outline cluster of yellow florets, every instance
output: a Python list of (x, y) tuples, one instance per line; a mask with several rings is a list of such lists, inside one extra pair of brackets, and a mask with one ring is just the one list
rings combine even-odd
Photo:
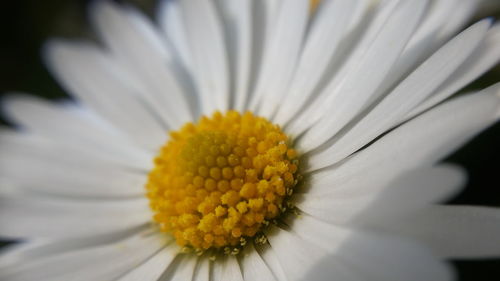
[(170, 134), (171, 138), (155, 160), (155, 167), (150, 173), (146, 188), (151, 207), (155, 213), (154, 218), (163, 231), (172, 233), (180, 246), (190, 246), (197, 250), (239, 245), (257, 233), (271, 220), (277, 217), (283, 209), (284, 197), (291, 194), (295, 181), (294, 175), (297, 170), (296, 152), (287, 145), (287, 137), (278, 127), (265, 119), (248, 112), (242, 115), (235, 111), (229, 111), (224, 115), (217, 112), (210, 118), (202, 117), (198, 124), (188, 123), (180, 130)]

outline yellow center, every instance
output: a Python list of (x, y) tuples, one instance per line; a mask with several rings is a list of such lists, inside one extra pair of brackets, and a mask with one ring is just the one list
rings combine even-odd
[(162, 148), (155, 160), (155, 166), (150, 173), (146, 187), (150, 205), (154, 213), (154, 219), (160, 226), (161, 230), (173, 234), (178, 244), (202, 251), (213, 248), (217, 249), (244, 245), (248, 239), (254, 237), (267, 225), (284, 211), (286, 197), (292, 194), (296, 179), (297, 163), (295, 150), (290, 148), (288, 139), (281, 129), (264, 118), (258, 117), (249, 112), (242, 115), (234, 110), (223, 114), (216, 112), (211, 118), (202, 117), (197, 124), (187, 123), (179, 131), (171, 132), (169, 141)]

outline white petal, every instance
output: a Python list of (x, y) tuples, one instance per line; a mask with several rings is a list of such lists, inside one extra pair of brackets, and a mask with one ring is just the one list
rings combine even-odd
[[(109, 126), (95, 116), (81, 108), (76, 107), (72, 105), (54, 104), (35, 97), (22, 94), (16, 94), (2, 98), (5, 110), (9, 117), (24, 130), (54, 140), (54, 144), (59, 143), (63, 146), (71, 145), (86, 150), (92, 150), (103, 156), (107, 157), (114, 161), (135, 167), (149, 168), (153, 155), (140, 148), (134, 147), (134, 143), (129, 141), (126, 137), (117, 133), (115, 129)], [(32, 138), (25, 135), (26, 136), (19, 136), (17, 142), (22, 142), (21, 138)]]
[(317, 262), (327, 254), (308, 246), (296, 236), (286, 230), (278, 229), (272, 229), (271, 234), (267, 235), (269, 242), (285, 273), (288, 280), (296, 280), (306, 276), (305, 273)]
[(243, 279), (246, 281), (260, 281), (258, 280), (267, 281), (273, 281), (277, 280), (271, 271), (257, 251), (252, 243), (245, 248), (243, 255), (241, 259), (241, 266), (243, 274)]
[(447, 18), (446, 24), (442, 27), (438, 36), (438, 39), (445, 40), (451, 35), (456, 32), (461, 28), (473, 17), (481, 3), (479, 3), (483, 0), (478, 1), (474, 0), (467, 0), (463, 1), (457, 1), (453, 7), (453, 16)]
[[(272, 229), (272, 233), (268, 236), (269, 242), (286, 274), (287, 280), (303, 280), (312, 273), (310, 272), (318, 262), (328, 257), (328, 253), (325, 249), (308, 242), (295, 234), (286, 230), (280, 229)], [(359, 274), (356, 273), (351, 269), (346, 268), (345, 265), (341, 264), (335, 259), (330, 259), (329, 262), (337, 280), (352, 281), (356, 280), (360, 281), (365, 279), (359, 278)]]
[(249, 110), (249, 105), (251, 98), (255, 91), (257, 82), (261, 73), (262, 68), (265, 63), (265, 53), (270, 50), (268, 46), (273, 42), (273, 33), (276, 28), (280, 8), (284, 1), (282, 0), (252, 0), (252, 37), (251, 60), (251, 69), (249, 87), (243, 110)]
[(18, 281), (25, 280), (49, 280), (53, 281), (58, 280), (110, 280), (115, 279), (129, 270), (134, 266), (141, 263), (164, 246), (163, 235), (154, 234), (148, 233), (139, 233), (130, 238), (110, 244), (101, 246), (72, 251), (25, 262), (3, 268), (0, 272), (1, 279), (6, 280)]
[(196, 268), (195, 274), (193, 278), (193, 281), (209, 281), (210, 279), (210, 262), (208, 258), (204, 257), (200, 257), (198, 261), (197, 270)]
[(20, 260), (20, 256), (25, 252), (28, 252), (32, 249), (34, 249), (44, 244), (44, 242), (37, 240), (30, 241), (21, 243), (15, 243), (4, 245), (0, 250), (0, 268), (5, 267)]
[[(423, 53), (424, 55), (429, 52), (433, 52), (432, 48), (434, 48), (437, 43), (436, 36), (451, 17), (457, 16), (454, 12), (453, 8), (457, 6), (457, 0), (440, 0), (434, 1), (430, 4), (429, 10), (426, 14), (421, 24), (416, 31), (401, 57), (416, 55), (413, 53)], [(420, 50), (418, 52), (414, 49)], [(473, 2), (468, 0), (466, 1)]]
[(222, 262), (222, 266), (221, 279), (219, 280), (229, 280), (240, 281), (244, 281), (240, 267), (236, 258), (237, 257), (231, 256), (227, 256)]
[(39, 237), (53, 238), (64, 237), (80, 237), (107, 233), (125, 230), (145, 224), (150, 221), (151, 215), (146, 198), (114, 201), (109, 200), (101, 201), (80, 201), (65, 199), (61, 200), (37, 197), (0, 196), (0, 235), (13, 238), (26, 237), (34, 238)]
[(188, 0), (179, 2), (182, 11), (185, 24), (186, 32), (193, 60), (193, 71), (197, 85), (203, 114), (211, 114), (216, 110), (227, 110), (229, 105), (229, 78), (227, 56), (224, 36), (222, 27), (214, 6), (211, 1), (200, 1)]
[(212, 265), (210, 272), (210, 276), (209, 280), (222, 280), (222, 260), (219, 260), (210, 264)]
[(58, 255), (64, 253), (75, 251), (87, 248), (99, 247), (100, 245), (111, 244), (116, 242), (138, 234), (140, 232), (149, 227), (143, 225), (138, 227), (132, 228), (126, 230), (104, 234), (92, 235), (84, 237), (80, 237), (49, 239), (31, 239), (25, 242), (16, 243), (12, 246), (8, 246), (8, 248), (0, 257), (1, 260), (0, 267), (5, 267), (25, 262), (34, 261), (46, 257)]
[(131, 281), (154, 280), (158, 280), (161, 275), (168, 267), (177, 255), (180, 249), (174, 242), (161, 250), (149, 259), (142, 264), (136, 267), (129, 272), (117, 280), (121, 281)]
[[(51, 102), (32, 95), (21, 93), (14, 93), (10, 95), (2, 98), (2, 106), (8, 118), (22, 129), (48, 136), (55, 137), (66, 135), (78, 135), (78, 138), (94, 138), (96, 142), (118, 141), (120, 140), (115, 131), (106, 130), (106, 127), (100, 126), (81, 114), (77, 114), (77, 110), (71, 110), (71, 106), (60, 103), (51, 103)], [(124, 144), (128, 144), (125, 140)]]
[(285, 274), (285, 271), (278, 259), (276, 252), (267, 244), (265, 245), (260, 245), (259, 247), (255, 247), (261, 257), (273, 274), (277, 281), (286, 281), (288, 280)]
[(466, 30), (440, 49), (413, 72), (379, 103), (369, 112), (343, 136), (336, 142), (324, 151), (319, 153), (328, 155), (332, 164), (344, 158), (374, 139), (374, 138), (398, 123), (409, 111), (420, 103), (429, 96), (464, 62), (477, 47), (486, 34), (491, 23), (488, 19), (480, 22)]
[(479, 207), (469, 206), (433, 206), (421, 211), (414, 216), (409, 216), (396, 224), (386, 226), (384, 229), (419, 240), (429, 246), (438, 254), (447, 258), (489, 258), (498, 256), (500, 253), (500, 212), (498, 208)]
[[(162, 37), (160, 37), (155, 28), (149, 20), (130, 6), (120, 6), (110, 1), (101, 1), (92, 4), (90, 14), (97, 31), (108, 47), (121, 56), (127, 57), (141, 51), (145, 55), (155, 55), (162, 58), (170, 59), (171, 55)], [(134, 42), (129, 46), (124, 46), (125, 44)]]
[(334, 57), (331, 64), (333, 64), (328, 71), (330, 78), (318, 85), (320, 91), (310, 103), (290, 121), (287, 131), (293, 135), (299, 135), (316, 123), (327, 112), (319, 109), (325, 107), (325, 102), (334, 97), (335, 92), (333, 92), (338, 86), (342, 84), (346, 77), (353, 72), (355, 66), (360, 64), (365, 60), (366, 52), (372, 48), (373, 44), (380, 35), (382, 31), (386, 30), (390, 32), (387, 25), (390, 18), (394, 19), (397, 14), (398, 9), (402, 1), (363, 1), (362, 4), (367, 8), (358, 10), (360, 20), (353, 20), (349, 29), (349, 33), (342, 39), (343, 43), (339, 48)]
[[(297, 205), (304, 212), (328, 222), (339, 224), (360, 225), (370, 225), (380, 221), (395, 219), (420, 209), (427, 208), (431, 203), (435, 203), (449, 197), (452, 193), (456, 193), (465, 181), (464, 173), (459, 169), (452, 166), (440, 166), (436, 167), (426, 167), (400, 175), (395, 179), (383, 173), (379, 169), (375, 169), (339, 186), (332, 186), (325, 182), (322, 190), (299, 195), (300, 201)], [(311, 188), (315, 189), (316, 185)]]
[(325, 90), (329, 95), (320, 108), (315, 109), (324, 114), (323, 118), (304, 134), (297, 144), (299, 148), (307, 151), (323, 143), (334, 135), (347, 123), (371, 102), (377, 98), (373, 95), (394, 64), (413, 33), (424, 12), (427, 1), (401, 1), (393, 14), (388, 18), (386, 23), (380, 32), (368, 48), (359, 61), (351, 62), (350, 71), (345, 75), (345, 79), (337, 85), (332, 84)]
[(85, 151), (44, 140), (2, 133), (0, 137), (0, 176), (5, 181), (10, 183), (23, 190), (49, 195), (70, 196), (77, 198), (123, 198), (133, 196), (141, 196), (145, 193), (144, 186), (146, 179), (146, 170), (133, 170), (129, 167), (114, 163), (103, 157), (98, 153)]
[(252, 19), (253, 5), (252, 1), (246, 0), (218, 0), (217, 2), (220, 8), (222, 20), (224, 21), (225, 32), (228, 50), (230, 71), (233, 75), (231, 92), (233, 93), (232, 98), (232, 107), (240, 111), (243, 111), (247, 101), (250, 83), (252, 44)]
[(450, 96), (458, 90), (465, 86), (480, 76), (494, 66), (500, 61), (500, 48), (497, 47), (500, 45), (500, 24), (496, 24), (488, 31), (487, 36), (483, 42), (467, 60), (439, 89), (435, 91), (435, 94), (407, 114), (406, 118), (409, 119), (420, 113), (441, 102)]
[(318, 218), (306, 214), (296, 218), (289, 218), (288, 221), (290, 225), (290, 232), (305, 240), (317, 245), (323, 244), (324, 242), (323, 250), (332, 253), (337, 252), (352, 236), (356, 235), (356, 231), (345, 227), (326, 223)]
[(252, 100), (250, 104), (250, 109), (256, 111), (260, 105), (259, 115), (266, 117), (270, 117), (276, 110), (281, 98), (287, 89), (295, 69), (300, 50), (301, 50), (309, 12), (308, 8), (310, 4), (308, 0), (298, 0), (294, 1), (284, 1), (281, 6), (276, 19), (275, 26), (271, 34), (271, 40), (264, 51), (263, 60), (257, 82), (255, 91), (252, 96)]
[(454, 0), (440, 0), (438, 1), (433, 1), (424, 20), (412, 37), (397, 63), (393, 68), (384, 83), (387, 87), (382, 90), (385, 91), (392, 86), (395, 82), (399, 80), (413, 68), (417, 67), (421, 63), (441, 45), (446, 42), (449, 38), (462, 28), (462, 25), (466, 23), (473, 14), (475, 9), (474, 4), (480, 2), (473, 0), (458, 1)]
[[(476, 134), (496, 121), (499, 117), (500, 99), (500, 83), (480, 92), (455, 99), (440, 106), (412, 120), (391, 132), (367, 148), (356, 154), (350, 163), (342, 165), (336, 173), (346, 177), (345, 172), (352, 171), (353, 167), (381, 166), (385, 161), (386, 165), (391, 162), (391, 167), (400, 167), (405, 169), (436, 162), (459, 147)], [(320, 153), (311, 156), (309, 160), (311, 170), (318, 169), (332, 164), (330, 153)], [(343, 175), (339, 170), (345, 171)]]
[[(352, 274), (352, 278), (368, 280), (400, 281), (405, 280), (409, 281), (428, 280), (453, 280), (453, 275), (449, 267), (434, 256), (422, 246), (396, 237), (383, 236), (337, 228), (310, 217), (305, 216), (293, 225), (292, 229), (309, 243), (313, 244), (331, 254), (325, 258), (331, 260), (330, 265), (344, 265), (346, 274), (348, 269), (357, 270)], [(314, 275), (319, 269), (313, 268), (309, 274)], [(326, 264), (324, 260), (319, 262), (320, 266)], [(329, 270), (333, 275), (337, 272), (333, 270)], [(364, 277), (356, 277), (361, 273)], [(344, 281), (345, 278), (338, 278)]]
[[(284, 0), (257, 0), (259, 4), (264, 6), (262, 8), (265, 19), (262, 20), (265, 25), (257, 30), (267, 33), (262, 37), (267, 39), (265, 41), (266, 46), (271, 40), (271, 36), (276, 28), (278, 17), (283, 4), (284, 4)], [(259, 15), (260, 11), (256, 12), (254, 16), (260, 17), (262, 15)], [(265, 46), (264, 49), (268, 49)]]
[(197, 262), (197, 258), (193, 256), (188, 254), (189, 255), (183, 254), (185, 255), (178, 255), (175, 262), (172, 263), (167, 272), (161, 276), (160, 280), (192, 280), (195, 270)]
[[(305, 94), (298, 97), (283, 100), (278, 113), (274, 122), (283, 126), (287, 125), (287, 130), (294, 135), (298, 135), (309, 127), (320, 118), (320, 114), (316, 114), (314, 121), (304, 120), (303, 118), (299, 123), (296, 119), (303, 115), (314, 114), (310, 103), (321, 104), (319, 100), (324, 101), (329, 93), (324, 91), (325, 88), (333, 83), (339, 83), (348, 72), (348, 67), (352, 61), (359, 60), (365, 51), (384, 25), (386, 19), (391, 13), (398, 2), (396, 1), (380, 1), (360, 0), (349, 20), (339, 44), (321, 78), (315, 86), (315, 89), (307, 95)], [(281, 107), (288, 107), (287, 113), (280, 109)]]
[(237, 259), (233, 256), (222, 256), (224, 257), (219, 257), (216, 261), (212, 263), (211, 277), (210, 280), (228, 280), (243, 281), (242, 273), (240, 269)]
[(139, 12), (131, 7), (120, 6), (109, 1), (97, 1), (91, 7), (91, 19), (100, 36), (115, 57), (123, 62), (122, 66), (126, 68), (137, 77), (144, 90), (142, 97), (155, 112), (159, 116), (172, 128), (177, 128), (185, 122), (193, 119), (190, 110), (189, 100), (195, 97), (191, 93), (182, 87), (178, 80), (174, 61), (165, 41), (153, 24)]
[(275, 122), (279, 124), (285, 123), (307, 100), (315, 89), (329, 64), (331, 58), (335, 55), (337, 48), (347, 31), (353, 15), (355, 11), (355, 7), (359, 5), (359, 1), (347, 0), (341, 0), (339, 1), (325, 1), (317, 12), (318, 13), (311, 24), (310, 30), (307, 35), (299, 61), (288, 91), (282, 100), (275, 118)]
[(179, 57), (182, 64), (188, 71), (192, 69), (192, 56), (190, 52), (182, 14), (179, 5), (179, 1), (162, 0), (158, 9), (158, 18), (159, 24), (171, 44), (173, 49)]
[(120, 70), (117, 66), (113, 64), (109, 55), (104, 54), (92, 45), (81, 43), (68, 43), (53, 41), (46, 45), (46, 58), (52, 71), (62, 84), (73, 94), (125, 133), (130, 138), (147, 149), (156, 150), (166, 140), (165, 133), (166, 129), (137, 95), (133, 93), (134, 89), (127, 87), (127, 83), (122, 82), (118, 74)]

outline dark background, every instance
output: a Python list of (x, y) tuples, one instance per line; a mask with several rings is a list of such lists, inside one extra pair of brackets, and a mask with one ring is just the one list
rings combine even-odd
[[(51, 37), (93, 37), (92, 32), (87, 28), (86, 9), (89, 0), (34, 0), (12, 1), (0, 0), (1, 38), (0, 63), (0, 95), (6, 92), (19, 91), (31, 93), (52, 99), (59, 98), (67, 96), (51, 77), (46, 70), (40, 60), (39, 53), (40, 48), (44, 41)], [(500, 171), (500, 123), (497, 124), (480, 135), (460, 150), (449, 157), (446, 161), (458, 164), (466, 168), (469, 173), (469, 182), (464, 191), (450, 201), (449, 204), (467, 204), (500, 207), (500, 181), (498, 175)], [(500, 259), (495, 260), (455, 261), (461, 281), (473, 281), (500, 280)], [(469, 86), (468, 89), (479, 89), (500, 81), (500, 66), (497, 67)], [(128, 0), (148, 13), (152, 15), (155, 0)], [(500, 11), (485, 11), (483, 15), (493, 16), (500, 20)]]

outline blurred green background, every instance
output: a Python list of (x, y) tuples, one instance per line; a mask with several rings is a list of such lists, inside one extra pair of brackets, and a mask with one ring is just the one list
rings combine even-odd
[[(87, 24), (86, 7), (90, 0), (25, 0), (23, 1), (0, 1), (1, 38), (0, 61), (0, 94), (7, 92), (18, 91), (27, 92), (48, 98), (59, 98), (67, 96), (51, 77), (42, 64), (39, 55), (40, 48), (44, 41), (51, 37), (94, 37)], [(469, 173), (469, 182), (465, 190), (448, 203), (453, 204), (470, 204), (500, 207), (500, 182), (499, 178), (500, 166), (500, 124), (496, 124), (476, 138), (462, 149), (451, 156), (446, 160), (465, 167)], [(489, 280), (500, 280), (500, 260), (456, 261), (461, 279), (474, 281)], [(470, 89), (479, 89), (500, 81), (500, 65), (467, 88)], [(155, 0), (130, 0), (125, 2), (132, 3), (150, 15), (153, 15)], [(500, 11), (490, 10), (477, 17), (492, 16), (500, 20)]]

